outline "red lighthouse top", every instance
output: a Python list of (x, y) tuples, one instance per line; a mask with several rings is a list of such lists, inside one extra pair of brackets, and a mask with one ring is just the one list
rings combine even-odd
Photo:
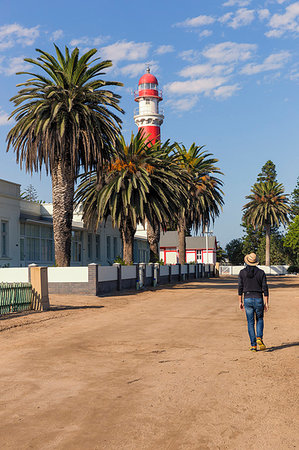
[(160, 101), (162, 100), (162, 92), (158, 90), (158, 81), (157, 79), (154, 75), (150, 73), (150, 69), (149, 66), (147, 69), (147, 73), (142, 76), (139, 81), (138, 86), (138, 91), (135, 92), (135, 101), (139, 101), (142, 97), (152, 97), (157, 98), (159, 102)]

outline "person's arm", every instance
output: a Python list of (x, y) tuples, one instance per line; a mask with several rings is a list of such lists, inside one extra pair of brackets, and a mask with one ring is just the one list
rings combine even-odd
[(267, 282), (266, 275), (264, 274), (262, 282), (262, 290), (264, 294), (264, 310), (267, 311), (269, 310), (269, 292)]
[(241, 273), (239, 273), (238, 283), (238, 287), (239, 303), (239, 308), (242, 310), (244, 308), (243, 297), (243, 279), (241, 275)]

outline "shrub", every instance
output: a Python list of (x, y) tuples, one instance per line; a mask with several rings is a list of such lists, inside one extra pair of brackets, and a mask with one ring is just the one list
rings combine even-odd
[(288, 273), (291, 274), (298, 274), (299, 272), (299, 266), (295, 265), (291, 265), (287, 270)]

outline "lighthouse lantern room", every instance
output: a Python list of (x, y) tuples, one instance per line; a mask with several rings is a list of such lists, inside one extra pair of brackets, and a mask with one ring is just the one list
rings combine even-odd
[(149, 141), (153, 143), (158, 140), (160, 140), (160, 127), (163, 123), (164, 115), (159, 112), (159, 102), (162, 101), (162, 92), (158, 90), (158, 82), (156, 77), (150, 73), (150, 67), (147, 68), (147, 73), (140, 78), (138, 85), (138, 89), (135, 93), (135, 101), (138, 102), (138, 110), (134, 116), (134, 120), (140, 131), (143, 130), (143, 134), (147, 139)]

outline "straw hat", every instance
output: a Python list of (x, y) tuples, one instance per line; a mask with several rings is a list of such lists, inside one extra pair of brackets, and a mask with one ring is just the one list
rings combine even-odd
[(247, 255), (246, 255), (244, 259), (244, 260), (247, 265), (254, 266), (258, 265), (259, 263), (257, 259), (257, 257), (255, 253), (251, 253)]

